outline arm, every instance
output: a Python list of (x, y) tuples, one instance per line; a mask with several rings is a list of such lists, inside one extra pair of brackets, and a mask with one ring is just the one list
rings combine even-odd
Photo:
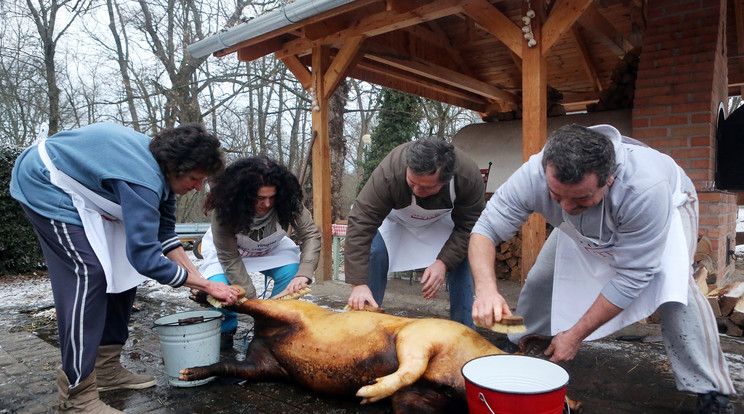
[[(160, 234), (168, 234), (167, 228), (164, 232), (160, 230), (161, 220), (160, 211), (168, 211), (168, 206), (160, 208), (158, 196), (152, 191), (143, 187), (117, 180), (110, 183), (121, 204), (127, 240), (127, 255), (130, 261), (137, 271), (162, 283), (177, 287), (183, 285), (190, 287), (196, 287), (229, 304), (233, 304), (237, 298), (238, 291), (223, 284), (204, 280), (188, 257), (180, 244), (167, 243), (158, 241)], [(171, 250), (166, 251), (166, 243)], [(175, 201), (170, 199), (165, 204)]]
[(619, 314), (623, 309), (614, 305), (604, 297), (601, 293), (589, 309), (575, 325), (567, 331), (561, 332), (555, 336), (546, 350), (544, 355), (551, 356), (550, 360), (554, 362), (568, 361), (574, 358), (583, 340), (598, 328)]
[(312, 283), (312, 278), (319, 261), (319, 255), (321, 247), (321, 236), (320, 232), (315, 224), (309, 211), (303, 207), (302, 211), (295, 220), (294, 225), (300, 246), (300, 262), (297, 274), (286, 288), (287, 293), (294, 293)]
[[(246, 270), (239, 252), (237, 242), (234, 231), (219, 222), (216, 212), (212, 214), (211, 225), (213, 240), (217, 254), (218, 259), (230, 284), (237, 284), (244, 287), (247, 292), (255, 291), (251, 278)], [(250, 293), (247, 293), (246, 297), (251, 297)]]
[(469, 249), (469, 260), (475, 284), (475, 297), (472, 315), (476, 325), (490, 328), (494, 322), (500, 321), (505, 314), (510, 316), (511, 312), (504, 298), (498, 291), (494, 267), (495, 259), (495, 244), (491, 239), (481, 234), (473, 233), (470, 238)]
[(170, 251), (166, 256), (170, 260), (187, 270), (188, 274), (184, 286), (204, 291), (215, 298), (225, 303), (225, 305), (231, 305), (236, 303), (239, 292), (236, 288), (231, 287), (221, 282), (214, 282), (202, 277), (196, 268), (186, 254), (183, 248), (179, 247)]
[[(390, 158), (396, 156), (397, 149), (388, 155), (374, 171), (357, 197), (350, 213), (345, 244), (345, 276), (346, 282), (355, 285), (363, 285), (367, 283), (369, 259), (371, 245), (379, 227), (393, 208), (400, 208), (410, 205), (411, 199), (410, 190), (405, 181), (405, 167), (397, 169), (392, 165)], [(408, 188), (408, 195), (398, 194), (403, 192)], [(405, 165), (403, 159), (395, 163)], [(400, 201), (403, 205), (396, 205), (396, 201)]]

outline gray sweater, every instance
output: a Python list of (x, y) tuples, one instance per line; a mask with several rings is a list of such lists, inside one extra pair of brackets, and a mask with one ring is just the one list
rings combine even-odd
[[(640, 293), (660, 270), (662, 256), (673, 210), (672, 195), (677, 185), (678, 170), (682, 179), (681, 190), (695, 196), (694, 185), (671, 157), (629, 138), (621, 137), (618, 130), (604, 125), (600, 130), (603, 134), (622, 139), (622, 144), (616, 147), (617, 169), (615, 179), (606, 196), (604, 203), (616, 232), (613, 259), (613, 264), (616, 274), (602, 290), (602, 294), (617, 307), (626, 308)], [(560, 205), (550, 197), (543, 168), (542, 152), (533, 156), (516, 171), (495, 193), (471, 233), (483, 234), (497, 244), (513, 236), (532, 212), (541, 213), (549, 224), (557, 227), (565, 220), (569, 220), (582, 235), (599, 239), (601, 226), (602, 237), (605, 241), (611, 232), (606, 221), (601, 220), (603, 203), (575, 216), (564, 215)]]

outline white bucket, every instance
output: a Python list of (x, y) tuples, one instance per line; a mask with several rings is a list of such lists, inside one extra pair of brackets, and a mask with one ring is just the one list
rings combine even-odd
[(221, 312), (213, 310), (201, 310), (197, 311), (183, 312), (163, 317), (156, 320), (153, 328), (158, 334), (165, 367), (171, 385), (178, 387), (191, 387), (204, 384), (215, 379), (215, 377), (192, 381), (182, 381), (178, 379), (180, 370), (192, 367), (210, 365), (219, 362), (220, 342), (220, 330), (222, 318)]

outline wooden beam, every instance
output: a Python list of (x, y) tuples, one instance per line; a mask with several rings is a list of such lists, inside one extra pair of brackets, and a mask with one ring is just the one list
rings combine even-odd
[(309, 90), (313, 82), (313, 78), (311, 73), (303, 63), (295, 56), (286, 56), (281, 60), (293, 74), (298, 81), (302, 85), (305, 90)]
[(519, 103), (519, 98), (513, 94), (476, 79), (467, 76), (459, 72), (423, 61), (414, 57), (399, 57), (385, 50), (381, 47), (373, 45), (365, 45), (362, 52), (366, 58), (381, 63), (403, 70), (449, 85), (492, 99), (500, 100), (515, 106)]
[(405, 30), (417, 39), (434, 45), (444, 51), (455, 64), (460, 71), (468, 76), (474, 76), (471, 70), (444, 30), (436, 21), (431, 21), (426, 24), (428, 29), (420, 25), (409, 27)]
[(317, 133), (312, 152), (313, 206), (314, 220), (322, 235), (322, 247), (320, 253), (320, 260), (318, 268), (320, 275), (315, 279), (321, 281), (332, 279), (332, 235), (331, 230), (332, 218), (331, 195), (331, 175), (330, 160), (328, 99), (326, 97), (326, 86), (324, 80), (324, 74), (330, 64), (329, 51), (327, 47), (315, 47), (312, 54), (312, 82), (318, 107), (312, 109), (312, 123), (313, 133)]
[(580, 31), (577, 27), (572, 27), (572, 33), (577, 45), (581, 57), (581, 61), (595, 91), (601, 91), (602, 87), (601, 82), (597, 74), (596, 68), (592, 60), (591, 55)]
[[(527, 42), (523, 42), (522, 58), (523, 62), (522, 79), (523, 99), (522, 104), (523, 108), (522, 133), (523, 150), (522, 155), (525, 162), (533, 155), (541, 150), (547, 139), (547, 65), (545, 57), (545, 45), (541, 23), (544, 18), (541, 7), (536, 5), (535, 10), (537, 14), (532, 23), (533, 34), (537, 43), (533, 48), (527, 47)], [(522, 227), (522, 280), (526, 279), (528, 272), (534, 264), (546, 238), (546, 222), (544, 217), (538, 214), (532, 214), (528, 220)]]
[(346, 73), (355, 60), (359, 58), (358, 52), (365, 38), (365, 35), (357, 35), (346, 39), (343, 45), (336, 55), (324, 76), (325, 90), (324, 89), (325, 98), (329, 99), (339, 85), (346, 77)]
[(278, 38), (273, 38), (251, 46), (238, 49), (237, 56), (240, 61), (249, 62), (272, 53), (280, 48), (284, 43)]
[[(450, 86), (435, 82), (416, 76), (412, 73), (400, 71), (378, 63), (366, 60), (360, 60), (353, 71), (357, 69), (379, 75), (377, 79), (370, 80), (370, 82), (424, 97), (458, 106), (476, 111), (482, 111), (490, 102), (482, 97)], [(367, 77), (360, 76), (361, 80)]]
[[(272, 38), (280, 37), (284, 34), (290, 37), (300, 37), (299, 30), (306, 25), (311, 25), (315, 23), (333, 18), (358, 9), (362, 9), (379, 3), (379, 0), (355, 0), (321, 14), (309, 17), (300, 22), (295, 23), (284, 26), (272, 31), (243, 41), (214, 53), (214, 56), (219, 57), (225, 56), (235, 52), (243, 48), (250, 47)], [(282, 10), (278, 9), (270, 13), (282, 13)], [(250, 21), (242, 24), (251, 25)], [(289, 40), (283, 39), (284, 43)]]
[(498, 39), (514, 53), (521, 57), (522, 52), (523, 34), (519, 26), (490, 3), (486, 0), (476, 0), (463, 5), (463, 10), (468, 16), (485, 30), (493, 35)]
[(346, 29), (337, 32), (317, 40), (303, 39), (296, 39), (289, 42), (281, 49), (276, 51), (277, 57), (281, 58), (286, 55), (301, 55), (317, 45), (336, 45), (341, 43), (343, 39), (357, 35), (364, 35), (368, 37), (372, 37), (447, 16), (461, 12), (463, 4), (473, 0), (441, 0), (433, 2), (428, 2), (423, 6), (404, 13), (397, 13), (393, 11), (387, 11), (375, 14), (362, 18), (355, 24)]
[[(562, 35), (569, 31), (572, 26), (590, 5), (595, 0), (557, 0), (545, 22), (542, 29), (542, 44), (541, 48), (544, 54), (547, 54), (550, 50), (558, 41)], [(534, 9), (539, 9), (539, 6)], [(539, 10), (534, 11), (539, 12)]]
[(578, 20), (579, 24), (594, 35), (598, 41), (602, 42), (605, 46), (611, 49), (615, 55), (622, 57), (633, 48), (631, 42), (624, 37), (621, 32), (616, 29), (614, 25), (599, 12), (594, 6), (590, 6)]

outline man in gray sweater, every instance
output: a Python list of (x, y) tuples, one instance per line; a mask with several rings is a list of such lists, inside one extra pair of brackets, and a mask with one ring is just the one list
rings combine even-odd
[(425, 268), (422, 278), (422, 293), (425, 298), (435, 298), (444, 287), (446, 277), (449, 282), (451, 319), (472, 327), (473, 282), (467, 257), (467, 248), (470, 231), (484, 207), (484, 182), (478, 166), (465, 154), (440, 138), (429, 137), (395, 147), (379, 164), (359, 194), (350, 214), (345, 249), (346, 282), (354, 285), (347, 304), (356, 309), (364, 309), (365, 302), (378, 307), (382, 302), (389, 272)]
[[(498, 292), (494, 270), (495, 246), (513, 235), (532, 212), (541, 213), (554, 228), (529, 273), (519, 299), (515, 313), (524, 317), (527, 333), (553, 336), (545, 353), (555, 362), (572, 360), (584, 340), (598, 339), (647, 316), (659, 308), (664, 343), (675, 374), (678, 389), (699, 394), (697, 413), (733, 413), (733, 406), (726, 397), (736, 393), (719, 342), (716, 322), (707, 301), (692, 279), (692, 260), (696, 247), (698, 224), (698, 200), (693, 184), (673, 159), (630, 138), (622, 137), (614, 127), (603, 125), (588, 128), (569, 124), (553, 132), (542, 152), (531, 157), (494, 194), (473, 230), (469, 246), (469, 256), (475, 281), (476, 295), (472, 313), (476, 324), (489, 327), (511, 312), (505, 300)], [(510, 335), (511, 341), (517, 341), (521, 335)]]

